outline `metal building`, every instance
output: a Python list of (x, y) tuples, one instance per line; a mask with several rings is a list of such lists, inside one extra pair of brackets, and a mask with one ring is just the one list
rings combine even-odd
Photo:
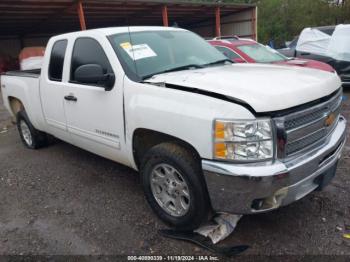
[(191, 30), (206, 38), (223, 35), (236, 35), (256, 39), (257, 33), (257, 9), (256, 5), (219, 3), (219, 1), (208, 2), (172, 0), (0, 0), (0, 54), (8, 54), (16, 57), (22, 48), (29, 46), (45, 45), (50, 36), (61, 33), (94, 28), (103, 27), (133, 25), (152, 25), (177, 26)]

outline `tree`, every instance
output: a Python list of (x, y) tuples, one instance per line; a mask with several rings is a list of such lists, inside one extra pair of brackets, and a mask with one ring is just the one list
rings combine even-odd
[[(350, 0), (222, 0), (219, 2), (236, 3), (244, 3), (257, 4), (258, 8), (258, 33), (259, 41), (265, 43), (272, 39), (274, 39), (277, 44), (281, 44), (288, 40), (292, 40), (295, 36), (299, 35), (302, 30), (307, 27), (314, 27), (319, 26), (334, 25), (342, 23), (350, 23)], [(218, 2), (218, 0), (205, 0), (208, 2)]]

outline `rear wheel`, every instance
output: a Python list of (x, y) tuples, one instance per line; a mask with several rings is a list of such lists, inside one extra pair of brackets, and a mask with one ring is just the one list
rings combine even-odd
[(141, 167), (142, 183), (147, 201), (158, 217), (168, 224), (176, 228), (183, 230), (191, 230), (197, 228), (209, 219), (210, 209), (210, 203), (200, 165), (194, 154), (179, 145), (170, 143), (162, 143), (150, 149), (142, 161)]
[(45, 133), (38, 130), (34, 128), (34, 127), (31, 123), (25, 111), (23, 110), (17, 113), (17, 126), (20, 136), (21, 139), (24, 145), (28, 148), (33, 149), (37, 149), (39, 148), (47, 145), (47, 136)]

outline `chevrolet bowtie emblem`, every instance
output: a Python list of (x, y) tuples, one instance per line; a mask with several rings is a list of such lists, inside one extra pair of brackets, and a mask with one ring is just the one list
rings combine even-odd
[(336, 119), (336, 115), (333, 113), (329, 113), (331, 114), (328, 114), (325, 120), (324, 125), (327, 127), (332, 126)]

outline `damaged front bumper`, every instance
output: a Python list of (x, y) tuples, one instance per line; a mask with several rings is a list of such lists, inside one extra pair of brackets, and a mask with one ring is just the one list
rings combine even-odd
[(273, 162), (248, 164), (233, 164), (207, 160), (202, 160), (202, 166), (212, 206), (215, 211), (231, 212), (237, 214), (245, 214), (263, 212), (275, 209), (281, 206), (287, 205), (303, 197), (318, 188), (322, 187), (332, 179), (335, 173), (337, 163), (345, 143), (346, 137), (345, 133), (346, 125), (346, 120), (341, 116), (337, 125), (333, 132), (328, 137), (326, 144), (294, 159), (284, 162), (277, 160)]

